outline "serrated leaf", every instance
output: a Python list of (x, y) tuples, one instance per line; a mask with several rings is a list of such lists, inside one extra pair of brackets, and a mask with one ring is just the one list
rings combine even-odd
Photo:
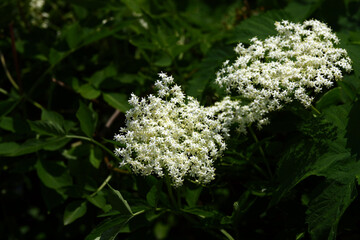
[[(324, 110), (324, 115), (327, 121), (316, 127), (316, 122), (312, 124), (313, 126), (308, 130), (310, 134), (316, 134), (309, 139), (305, 139), (304, 137), (290, 148), (280, 161), (278, 173), (280, 185), (274, 194), (270, 204), (272, 205), (276, 203), (290, 190), (299, 183), (308, 177), (314, 175), (323, 176), (332, 179), (337, 179), (345, 177), (343, 173), (341, 173), (341, 167), (335, 168), (333, 172), (329, 171), (343, 162), (346, 163), (351, 160), (351, 155), (348, 149), (346, 149), (346, 140), (344, 137), (349, 106), (345, 105), (330, 107)], [(349, 173), (350, 177), (354, 177), (353, 173)], [(301, 132), (305, 133), (305, 129)], [(319, 122), (321, 119), (317, 119)]]
[(61, 162), (45, 160), (38, 160), (38, 161), (35, 166), (38, 176), (45, 186), (52, 189), (57, 189), (72, 185), (72, 179), (70, 175), (66, 166)]
[(123, 112), (126, 112), (130, 107), (130, 106), (128, 102), (128, 98), (125, 94), (115, 93), (103, 93), (103, 99), (111, 106)]
[(291, 20), (297, 22), (302, 21), (310, 17), (312, 13), (318, 9), (324, 1), (325, 0), (305, 0), (301, 1), (291, 1), (284, 10), (291, 16)]
[(355, 74), (359, 79), (360, 75), (360, 46), (358, 45), (351, 45), (349, 44), (344, 46), (347, 51), (348, 54), (352, 61), (352, 66)]
[(61, 136), (65, 135), (65, 132), (63, 128), (57, 124), (47, 121), (39, 120), (37, 121), (28, 121), (29, 124), (32, 131), (36, 132), (40, 134), (52, 136)]
[(66, 206), (63, 218), (63, 221), (64, 225), (67, 225), (82, 217), (86, 213), (87, 209), (87, 207), (86, 202), (76, 201), (71, 203)]
[(341, 217), (347, 208), (355, 198), (356, 194), (356, 188), (354, 179), (349, 179), (347, 182), (343, 183), (336, 181), (329, 181), (320, 186), (319, 191), (314, 198), (310, 201), (308, 210), (306, 212), (307, 217), (306, 220), (308, 224), (308, 230), (313, 240), (314, 239), (327, 239), (332, 240), (336, 239), (337, 226)]
[(232, 47), (225, 47), (224, 46), (210, 50), (206, 56), (200, 64), (199, 69), (194, 75), (188, 82), (186, 89), (186, 93), (191, 96), (198, 98), (203, 94), (205, 89), (208, 85), (214, 81), (216, 72), (223, 62), (230, 58), (228, 57), (234, 55), (235, 57), (235, 53)]
[(76, 116), (80, 123), (80, 127), (81, 129), (88, 137), (92, 137), (95, 131), (96, 126), (97, 122), (97, 113), (93, 110), (91, 104), (90, 106), (86, 106), (83, 102), (80, 101), (80, 103), (78, 111), (77, 110)]
[(340, 88), (335, 88), (326, 92), (319, 100), (316, 104), (316, 108), (320, 110), (320, 111), (328, 107), (336, 105), (342, 102), (341, 99), (341, 93)]
[(114, 189), (108, 184), (109, 189), (110, 187), (109, 201), (111, 205), (114, 210), (118, 210), (122, 215), (133, 215), (132, 211), (129, 205), (125, 199), (124, 199), (119, 191)]
[(348, 123), (346, 127), (346, 135), (347, 141), (346, 146), (350, 148), (352, 154), (356, 154), (358, 159), (360, 158), (360, 101), (356, 101), (352, 106), (349, 114), (349, 118)]
[(291, 17), (289, 13), (283, 10), (271, 10), (264, 13), (250, 18), (243, 21), (238, 25), (234, 28), (233, 35), (230, 41), (232, 43), (240, 43), (238, 42), (246, 43), (250, 43), (250, 39), (254, 37), (258, 37), (260, 39), (266, 39), (269, 35), (273, 35), (277, 34), (276, 30), (274, 25), (275, 21), (280, 21), (284, 19), (292, 20), (289, 18)]

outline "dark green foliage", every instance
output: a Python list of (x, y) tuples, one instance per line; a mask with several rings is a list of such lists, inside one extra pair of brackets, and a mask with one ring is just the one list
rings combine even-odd
[[(136, 0), (108, 1), (88, 0), (46, 1), (40, 13), (30, 8), (30, 0), (2, 0), (0, 4), (0, 53), (1, 57), (0, 100), (0, 171), (1, 239), (110, 239), (327, 239), (359, 239), (360, 200), (358, 196), (360, 167), (360, 0), (272, 0), (182, 1)], [(246, 45), (254, 35), (262, 39), (276, 33), (273, 22), (282, 20), (301, 21), (312, 18), (318, 19), (329, 24), (341, 39), (340, 47), (346, 49), (353, 62), (353, 70), (332, 88), (317, 95), (314, 104), (317, 110), (304, 108), (297, 103), (292, 103), (281, 111), (270, 114), (271, 124), (258, 131), (252, 127), (249, 135), (238, 135), (234, 130), (227, 142), (228, 149), (216, 163), (216, 179), (204, 187), (187, 180), (182, 188), (171, 188), (165, 178), (134, 176), (126, 167), (118, 168), (120, 159), (113, 154), (113, 149), (120, 144), (112, 141), (119, 128), (125, 126), (125, 112), (131, 108), (127, 101), (132, 92), (140, 97), (155, 93), (154, 84), (158, 72), (169, 72), (188, 95), (194, 96), (204, 105), (211, 105), (225, 96), (224, 90), (214, 84), (215, 74), (225, 60), (236, 58), (233, 48), (240, 41)]]

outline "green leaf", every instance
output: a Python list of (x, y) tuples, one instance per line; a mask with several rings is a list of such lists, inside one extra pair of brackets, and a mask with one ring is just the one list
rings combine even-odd
[(148, 193), (147, 192), (146, 199), (150, 206), (155, 207), (156, 207), (157, 203), (159, 199), (159, 195), (157, 186), (155, 185), (154, 187), (153, 185)]
[[(130, 23), (126, 21), (121, 21), (121, 23), (120, 23), (115, 26), (111, 28), (96, 28), (92, 29), (85, 34), (83, 38), (85, 39), (83, 43), (82, 42), (82, 46), (85, 46), (102, 39), (113, 35), (117, 32), (121, 30)], [(99, 1), (102, 5), (104, 3), (100, 1)]]
[(73, 49), (77, 47), (82, 40), (82, 29), (78, 22), (76, 22), (66, 27), (64, 31), (64, 35), (70, 49)]
[(86, 79), (91, 85), (97, 88), (98, 88), (103, 81), (108, 78), (113, 78), (117, 75), (117, 71), (115, 67), (112, 65), (110, 65), (105, 68), (101, 70), (94, 73), (90, 78)]
[(77, 219), (82, 217), (86, 212), (87, 211), (87, 207), (86, 202), (80, 201), (76, 201), (71, 203), (66, 206), (63, 218), (63, 221), (64, 225), (67, 225), (73, 222)]
[(41, 192), (42, 197), (47, 209), (49, 211), (58, 206), (64, 203), (64, 202), (68, 197), (68, 195), (64, 193), (66, 192), (61, 190), (63, 189), (56, 189), (56, 190), (48, 188), (42, 184), (40, 184)]
[(201, 194), (202, 188), (201, 186), (198, 186), (195, 188), (186, 187), (185, 195), (185, 199), (189, 207), (195, 207), (197, 204), (200, 194)]
[(80, 105), (78, 110), (76, 114), (76, 116), (80, 123), (80, 127), (83, 132), (89, 137), (92, 137), (95, 131), (96, 126), (97, 122), (97, 113), (92, 109), (92, 105), (87, 106), (81, 101), (80, 100)]
[(61, 52), (56, 50), (52, 48), (50, 50), (49, 57), (49, 61), (52, 66), (56, 65), (58, 63), (66, 56), (66, 52)]
[(141, 9), (145, 8), (146, 10), (148, 7), (148, 2), (144, 0), (122, 0), (123, 3), (132, 11), (136, 13), (141, 13)]
[(86, 199), (91, 203), (97, 207), (101, 209), (105, 212), (108, 212), (111, 208), (111, 206), (107, 204), (106, 200), (103, 193), (100, 191), (94, 196), (86, 196)]
[(82, 84), (77, 90), (80, 95), (86, 99), (92, 100), (90, 99), (96, 99), (101, 93), (102, 92), (96, 89), (90, 84)]
[(14, 142), (12, 142), (0, 143), (0, 156), (10, 156), (8, 157), (20, 156), (35, 152), (36, 152), (43, 149), (51, 151), (56, 150), (63, 147), (64, 145), (70, 141), (70, 139), (69, 138), (61, 137), (50, 137), (52, 138), (40, 139), (29, 139), (23, 143), (21, 144)]
[(40, 121), (30, 121), (28, 120), (31, 130), (44, 135), (57, 136), (61, 136), (65, 135), (65, 132), (63, 128), (57, 124), (54, 124), (53, 122), (38, 120)]
[(346, 128), (347, 134), (346, 132), (347, 144), (346, 146), (350, 148), (352, 154), (356, 154), (359, 160), (360, 156), (360, 106), (360, 101), (356, 101), (352, 106), (351, 111), (350, 109), (348, 124)]
[(274, 25), (275, 21), (280, 21), (284, 19), (292, 20), (289, 18), (291, 17), (289, 13), (283, 10), (271, 10), (264, 13), (250, 18), (243, 21), (238, 25), (234, 28), (233, 35), (230, 41), (232, 43), (238, 43), (240, 42), (249, 44), (251, 38), (256, 37), (260, 39), (266, 39), (269, 35), (273, 35), (277, 34), (277, 32)]
[(183, 210), (183, 211), (191, 214), (196, 215), (201, 218), (210, 218), (215, 216), (217, 214), (213, 211), (210, 211), (199, 208), (186, 208), (181, 210)]
[(154, 63), (157, 66), (162, 67), (166, 67), (171, 65), (172, 61), (171, 57), (169, 55), (165, 54), (161, 54)]
[(47, 110), (46, 109), (42, 109), (41, 118), (41, 120), (48, 121), (55, 125), (57, 125), (62, 128), (64, 128), (64, 125), (65, 121), (63, 117), (63, 116), (56, 112)]
[(0, 101), (0, 117), (5, 116), (10, 112), (18, 105), (20, 101), (15, 101), (12, 99), (8, 99), (6, 100)]
[(20, 145), (18, 143), (14, 142), (3, 142), (5, 143), (0, 143), (0, 156), (11, 156), (12, 154), (16, 154), (18, 149), (19, 149)]
[(301, 1), (291, 1), (284, 10), (292, 17), (287, 20), (291, 20), (297, 22), (302, 21), (310, 17), (312, 13), (318, 9), (324, 1), (325, 0), (303, 0)]
[(10, 117), (0, 117), (0, 128), (4, 129), (5, 130), (10, 131), (14, 133), (15, 132), (14, 119)]
[(235, 52), (234, 52), (232, 47), (225, 47), (224, 46), (210, 50), (206, 56), (200, 64), (199, 69), (189, 81), (186, 87), (186, 93), (191, 96), (198, 98), (204, 93), (206, 87), (210, 85), (214, 81), (216, 72), (225, 60), (226, 61), (231, 55), (235, 56)]
[(351, 45), (349, 44), (344, 46), (348, 53), (348, 54), (352, 61), (352, 66), (355, 74), (359, 79), (360, 75), (360, 46), (356, 45)]
[(125, 94), (115, 93), (103, 93), (103, 99), (111, 106), (123, 112), (126, 112), (129, 108), (130, 110), (130, 106), (128, 102), (128, 98)]
[(57, 189), (65, 187), (73, 185), (72, 184), (72, 179), (65, 164), (61, 162), (45, 160), (38, 160), (35, 167), (37, 172), (38, 176), (45, 186), (52, 189)]
[(114, 240), (115, 238), (122, 229), (126, 224), (132, 217), (133, 216), (125, 215), (121, 215), (119, 216), (113, 217), (108, 219), (104, 221), (92, 230), (90, 234), (84, 239), (86, 240)]
[(102, 157), (102, 152), (98, 147), (91, 145), (90, 150), (89, 160), (92, 166), (93, 166), (98, 169), (100, 166), (103, 156)]
[[(346, 139), (344, 138), (345, 130), (349, 108), (347, 105), (328, 107), (324, 111), (324, 116), (326, 120), (319, 118), (315, 119), (309, 123), (308, 129), (304, 128), (302, 130), (303, 133), (309, 134), (309, 136), (303, 136), (290, 148), (282, 158), (279, 164), (278, 174), (280, 184), (277, 190), (274, 194), (270, 204), (272, 205), (276, 203), (288, 192), (299, 183), (308, 177), (313, 175), (324, 176), (330, 178), (334, 178), (334, 173), (329, 174), (328, 170), (337, 166), (342, 162), (346, 163), (352, 159), (350, 152), (346, 147)], [(345, 177), (339, 171), (338, 177)], [(342, 168), (334, 168), (335, 172), (340, 169)], [(350, 177), (356, 177), (354, 175)]]
[(347, 182), (341, 183), (337, 181), (328, 181), (321, 185), (318, 190), (320, 192), (310, 201), (308, 210), (306, 212), (307, 217), (306, 220), (308, 224), (308, 230), (312, 239), (327, 239), (331, 240), (336, 239), (337, 226), (341, 217), (347, 208), (355, 198), (357, 194), (355, 183), (354, 179), (349, 179)]
[(341, 99), (341, 92), (340, 88), (335, 88), (326, 92), (319, 100), (316, 104), (316, 108), (321, 111), (322, 110), (328, 107), (336, 105), (342, 102)]
[(122, 215), (133, 215), (132, 211), (129, 205), (125, 199), (124, 199), (119, 191), (114, 189), (108, 184), (109, 189), (110, 187), (109, 201), (111, 205), (114, 210), (118, 210)]

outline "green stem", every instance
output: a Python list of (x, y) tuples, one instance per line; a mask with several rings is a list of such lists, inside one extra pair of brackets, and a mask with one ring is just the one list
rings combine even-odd
[[(271, 179), (273, 176), (272, 172), (270, 166), (270, 165), (266, 157), (262, 147), (259, 144), (259, 149), (260, 153), (262, 156), (264, 160), (264, 162), (265, 164), (270, 177)], [(249, 127), (249, 130), (256, 143), (259, 143), (259, 141), (255, 133), (252, 129), (250, 125)]]
[(0, 52), (0, 59), (3, 67), (5, 71), (7, 77), (14, 88), (18, 91), (20, 91), (20, 89), (18, 85), (14, 79), (12, 77), (7, 67), (6, 62), (4, 56), (2, 52)]
[(112, 178), (112, 174), (110, 174), (104, 181), (101, 185), (95, 192), (90, 195), (90, 197), (94, 197), (97, 193), (101, 191), (111, 179)]
[(66, 135), (67, 136), (64, 136), (68, 138), (79, 139), (91, 142), (98, 146), (108, 153), (120, 162), (121, 160), (114, 154), (115, 153), (104, 146), (104, 145), (95, 140), (94, 139), (83, 136), (73, 135)]
[(321, 115), (321, 112), (312, 105), (311, 106), (312, 110), (314, 111), (319, 115)]
[(166, 184), (170, 199), (172, 203), (175, 208), (179, 208), (178, 207), (177, 203), (174, 197), (171, 185), (170, 179), (167, 173), (165, 175), (165, 180)]
[(231, 240), (235, 240), (234, 239), (225, 229), (220, 229), (220, 232), (224, 234), (227, 238), (227, 239)]

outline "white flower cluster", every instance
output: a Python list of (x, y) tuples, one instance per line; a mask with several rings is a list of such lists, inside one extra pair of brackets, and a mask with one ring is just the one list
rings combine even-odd
[(45, 4), (45, 0), (31, 0), (29, 3), (29, 13), (31, 17), (31, 21), (32, 25), (37, 26), (44, 29), (48, 28), (49, 24), (49, 13), (43, 11), (44, 6)]
[(158, 96), (150, 95), (146, 98), (139, 99), (137, 96), (133, 95), (129, 101), (133, 108), (128, 111), (126, 115), (127, 120), (125, 128), (120, 129), (120, 134), (115, 134), (115, 139), (121, 143), (125, 144), (126, 148), (117, 148), (115, 151), (116, 155), (121, 156), (123, 160), (122, 165), (129, 164), (134, 172), (143, 175), (155, 174), (161, 177), (166, 174), (171, 178), (173, 185), (177, 187), (182, 185), (186, 174), (197, 182), (205, 184), (214, 179), (215, 173), (213, 162), (222, 152), (225, 148), (224, 136), (229, 131), (222, 126), (220, 121), (214, 118), (214, 113), (219, 112), (214, 106), (210, 112), (204, 107), (199, 105), (198, 101), (191, 97), (185, 97), (179, 86), (173, 84), (173, 78), (161, 72), (160, 78), (155, 85), (158, 89)]
[(126, 146), (116, 149), (115, 154), (123, 159), (122, 165), (130, 165), (134, 172), (144, 175), (156, 174), (161, 177), (166, 174), (171, 178), (173, 185), (177, 187), (182, 185), (185, 177), (189, 176), (199, 183), (205, 184), (214, 179), (215, 173), (213, 163), (222, 153), (226, 146), (224, 139), (229, 136), (229, 127), (236, 122), (241, 132), (246, 132), (247, 126), (251, 123), (257, 123), (259, 127), (269, 122), (265, 114), (282, 108), (284, 104), (298, 99), (305, 107), (310, 106), (313, 99), (311, 91), (320, 92), (324, 86), (328, 87), (332, 86), (334, 80), (339, 80), (343, 77), (341, 70), (351, 71), (351, 61), (345, 50), (333, 47), (339, 40), (327, 25), (315, 20), (311, 20), (299, 25), (285, 21), (275, 24), (278, 35), (261, 41), (256, 38), (251, 39), (251, 45), (246, 49), (241, 43), (234, 50), (240, 55), (232, 65), (227, 60), (223, 67), (217, 74), (216, 82), (230, 91), (234, 89), (247, 101), (234, 101), (227, 97), (209, 107), (200, 106), (198, 101), (191, 97), (186, 97), (179, 86), (175, 85), (172, 77), (163, 73), (159, 74), (160, 78), (155, 84), (158, 89), (157, 96), (151, 95), (141, 99), (133, 94), (129, 101), (133, 108), (126, 113), (126, 127), (120, 129), (120, 133), (115, 135), (115, 139)]
[(250, 103), (240, 108), (236, 117), (243, 131), (243, 126), (252, 122), (257, 122), (259, 127), (269, 121), (265, 116), (269, 112), (282, 108), (284, 104), (290, 102), (294, 99), (298, 100), (306, 107), (310, 107), (313, 97), (309, 94), (311, 89), (315, 92), (320, 92), (324, 86), (328, 88), (333, 85), (333, 80), (339, 80), (343, 77), (341, 70), (351, 71), (351, 61), (344, 49), (333, 47), (340, 41), (327, 25), (316, 20), (310, 20), (300, 24), (291, 23), (287, 21), (277, 22), (275, 24), (278, 35), (269, 37), (263, 41), (256, 38), (251, 39), (251, 44), (247, 49), (241, 43), (234, 49), (239, 56), (234, 63), (224, 62), (223, 67), (217, 74), (216, 82), (221, 86), (226, 87), (227, 91), (235, 90), (243, 97), (251, 101)]

